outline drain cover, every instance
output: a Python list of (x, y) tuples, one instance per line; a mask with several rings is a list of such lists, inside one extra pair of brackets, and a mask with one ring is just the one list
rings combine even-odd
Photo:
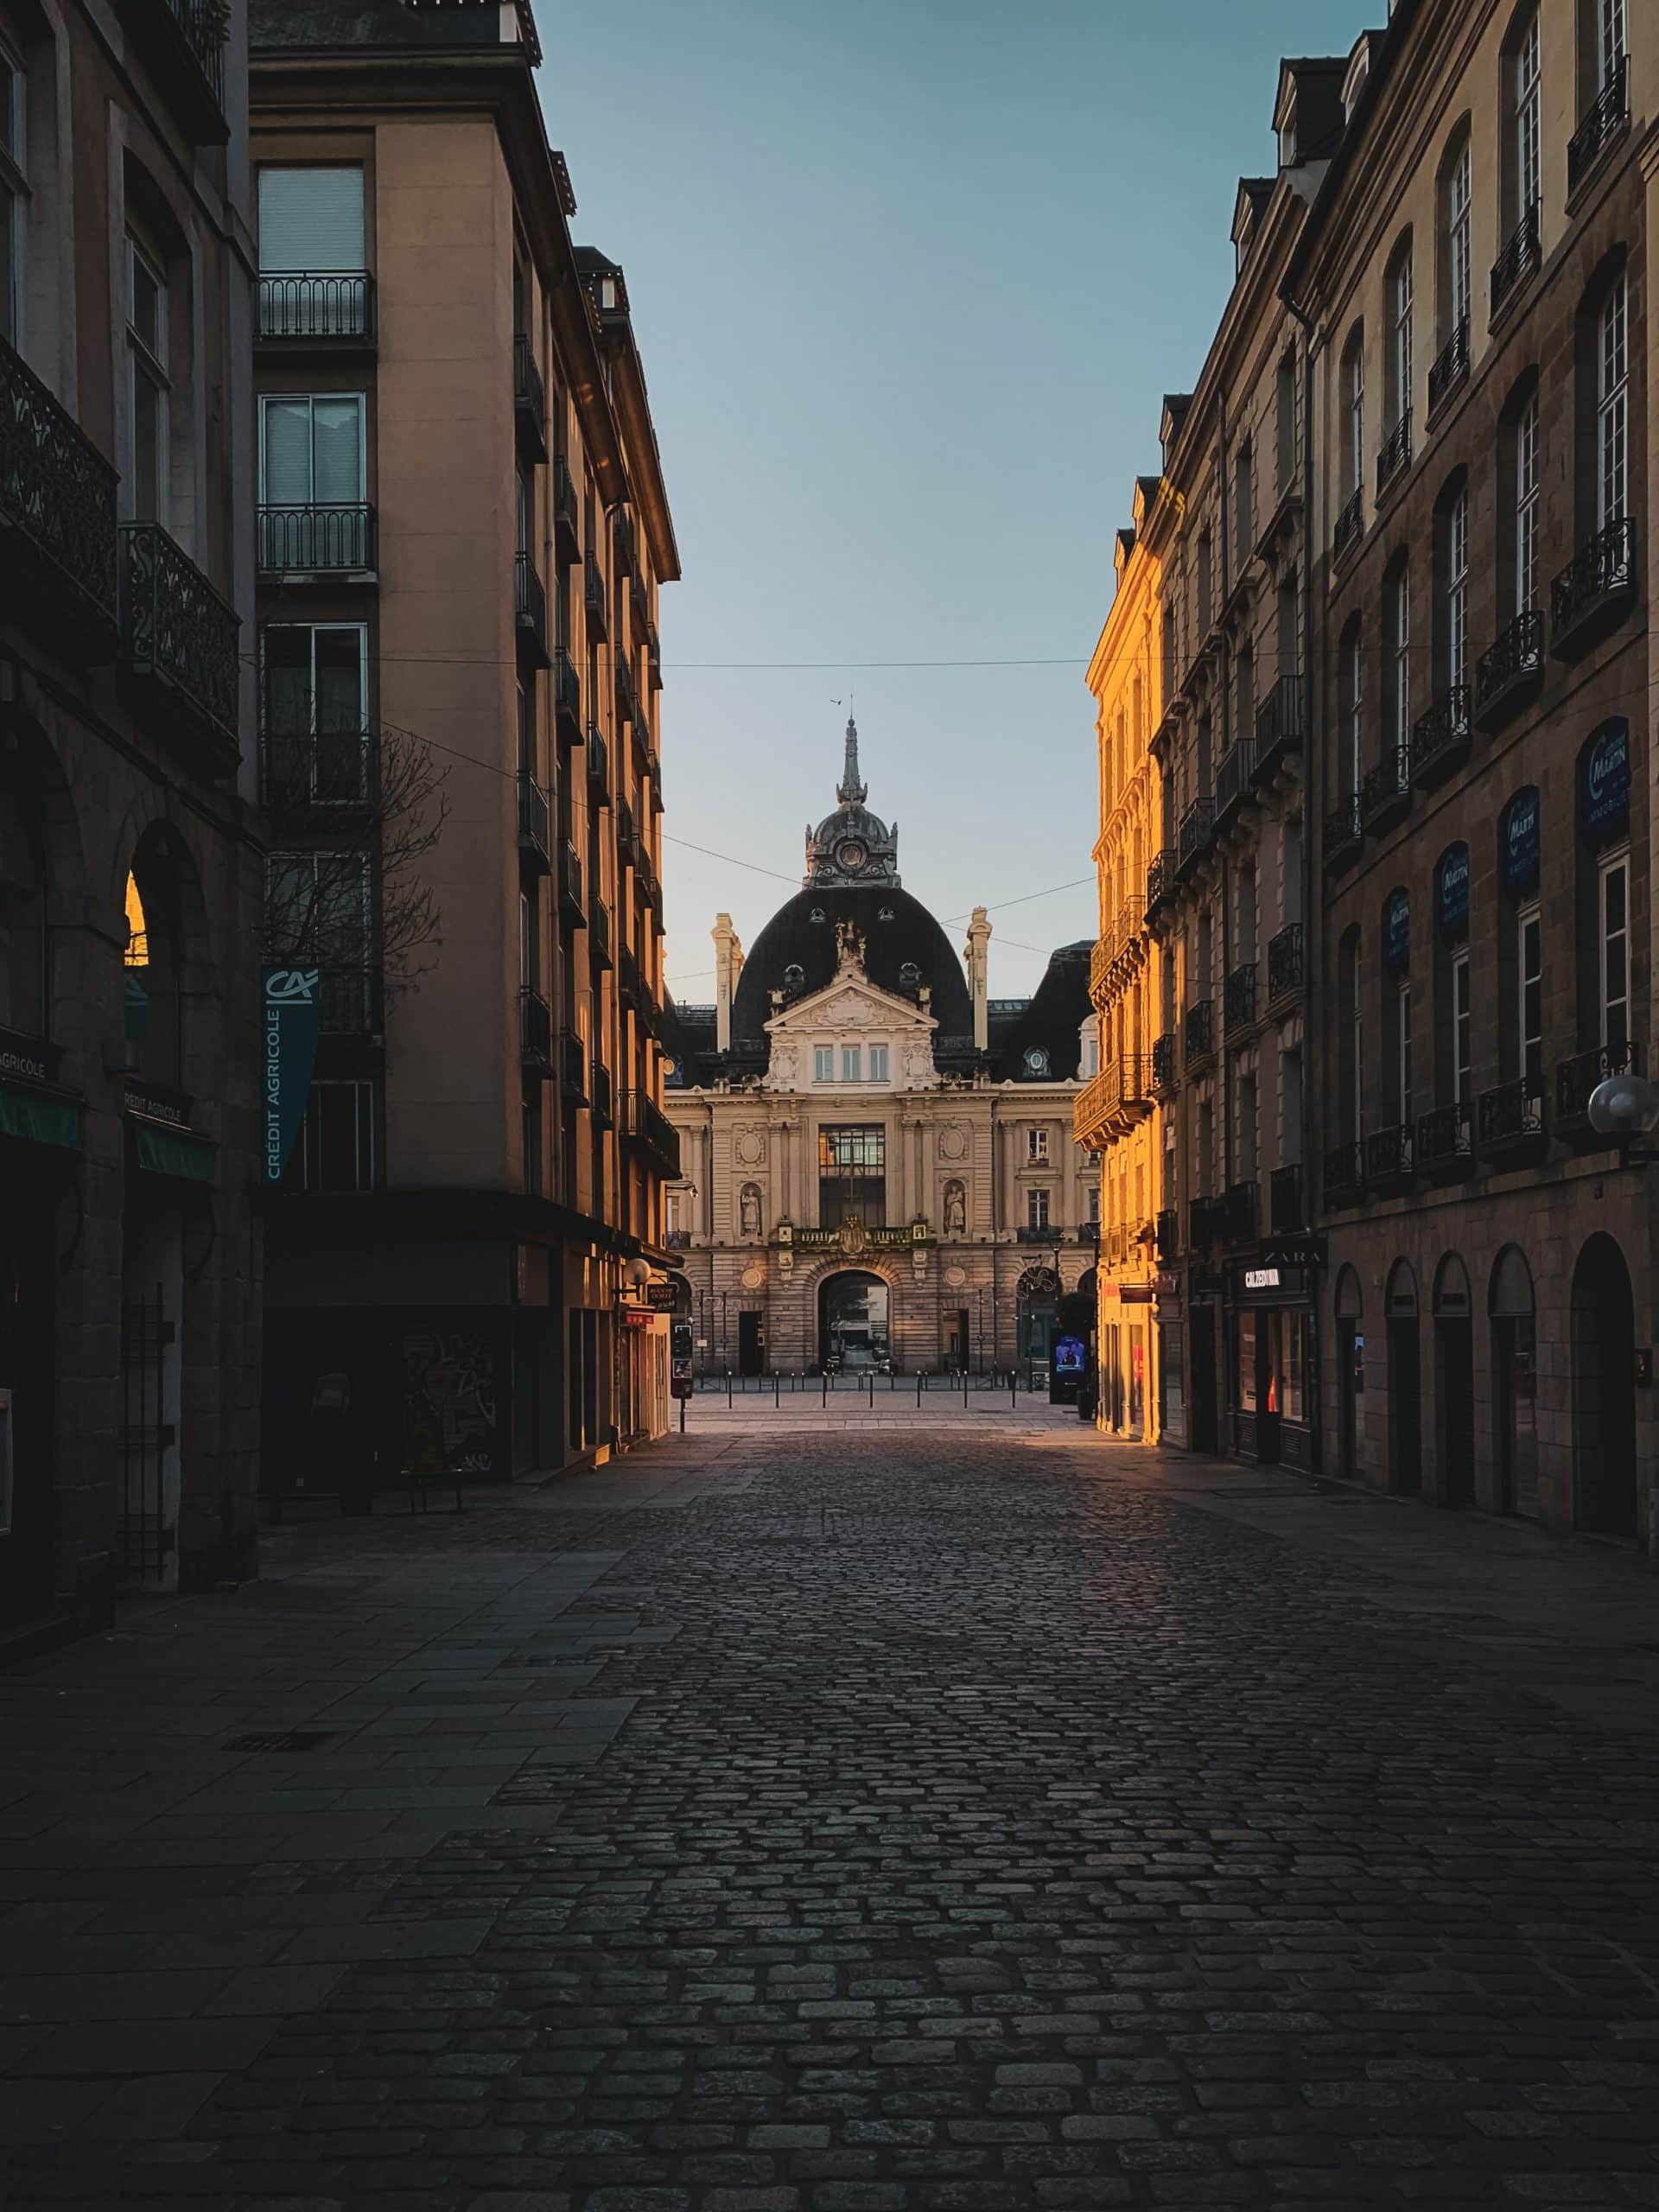
[(233, 1739), (223, 1747), (229, 1751), (249, 1753), (299, 1753), (312, 1751), (331, 1739), (338, 1732), (328, 1730), (289, 1732), (253, 1732)]

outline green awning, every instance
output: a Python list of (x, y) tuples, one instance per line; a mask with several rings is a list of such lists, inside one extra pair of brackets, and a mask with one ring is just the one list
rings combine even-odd
[(80, 1140), (79, 1106), (72, 1100), (55, 1097), (0, 1082), (0, 1135), (62, 1148), (79, 1149)]
[(166, 1176), (211, 1184), (214, 1179), (217, 1148), (210, 1141), (188, 1132), (161, 1127), (135, 1117), (129, 1122), (134, 1136), (137, 1165), (142, 1169)]

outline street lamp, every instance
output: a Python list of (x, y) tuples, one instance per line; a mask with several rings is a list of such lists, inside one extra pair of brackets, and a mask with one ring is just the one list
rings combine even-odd
[(1634, 1148), (1634, 1141), (1659, 1127), (1659, 1087), (1635, 1072), (1624, 1071), (1605, 1078), (1593, 1089), (1587, 1102), (1587, 1117), (1596, 1133), (1613, 1138), (1619, 1143), (1623, 1164), (1645, 1165), (1659, 1159), (1659, 1154)]

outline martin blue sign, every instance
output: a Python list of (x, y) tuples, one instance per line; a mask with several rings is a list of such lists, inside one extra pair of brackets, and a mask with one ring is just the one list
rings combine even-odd
[(1385, 907), (1384, 925), (1386, 958), (1390, 968), (1400, 969), (1408, 965), (1410, 953), (1409, 900), (1406, 890), (1397, 889), (1390, 896)]
[(275, 966), (264, 970), (264, 1131), (263, 1181), (270, 1187), (279, 1184), (302, 1122), (314, 1069), (320, 1025), (319, 969)]
[(1436, 868), (1436, 906), (1438, 926), (1443, 937), (1452, 938), (1464, 935), (1468, 928), (1470, 898), (1469, 876), (1469, 851), (1466, 844), (1459, 843), (1449, 847), (1440, 858)]
[(1624, 717), (1614, 717), (1603, 723), (1584, 747), (1580, 758), (1580, 820), (1582, 835), (1589, 842), (1599, 845), (1623, 833), (1628, 826), (1630, 787), (1630, 726)]
[(1540, 863), (1539, 796), (1536, 787), (1528, 787), (1514, 795), (1501, 816), (1499, 829), (1500, 860), (1503, 886), (1507, 892), (1518, 893), (1531, 889), (1538, 880)]

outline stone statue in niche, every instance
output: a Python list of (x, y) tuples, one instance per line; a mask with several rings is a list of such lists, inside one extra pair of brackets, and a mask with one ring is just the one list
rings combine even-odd
[(758, 1185), (748, 1183), (743, 1186), (741, 1196), (741, 1229), (745, 1239), (758, 1240), (761, 1232), (761, 1194)]
[(965, 1230), (965, 1192), (963, 1184), (954, 1179), (946, 1184), (944, 1202), (944, 1227), (946, 1233), (963, 1233)]

